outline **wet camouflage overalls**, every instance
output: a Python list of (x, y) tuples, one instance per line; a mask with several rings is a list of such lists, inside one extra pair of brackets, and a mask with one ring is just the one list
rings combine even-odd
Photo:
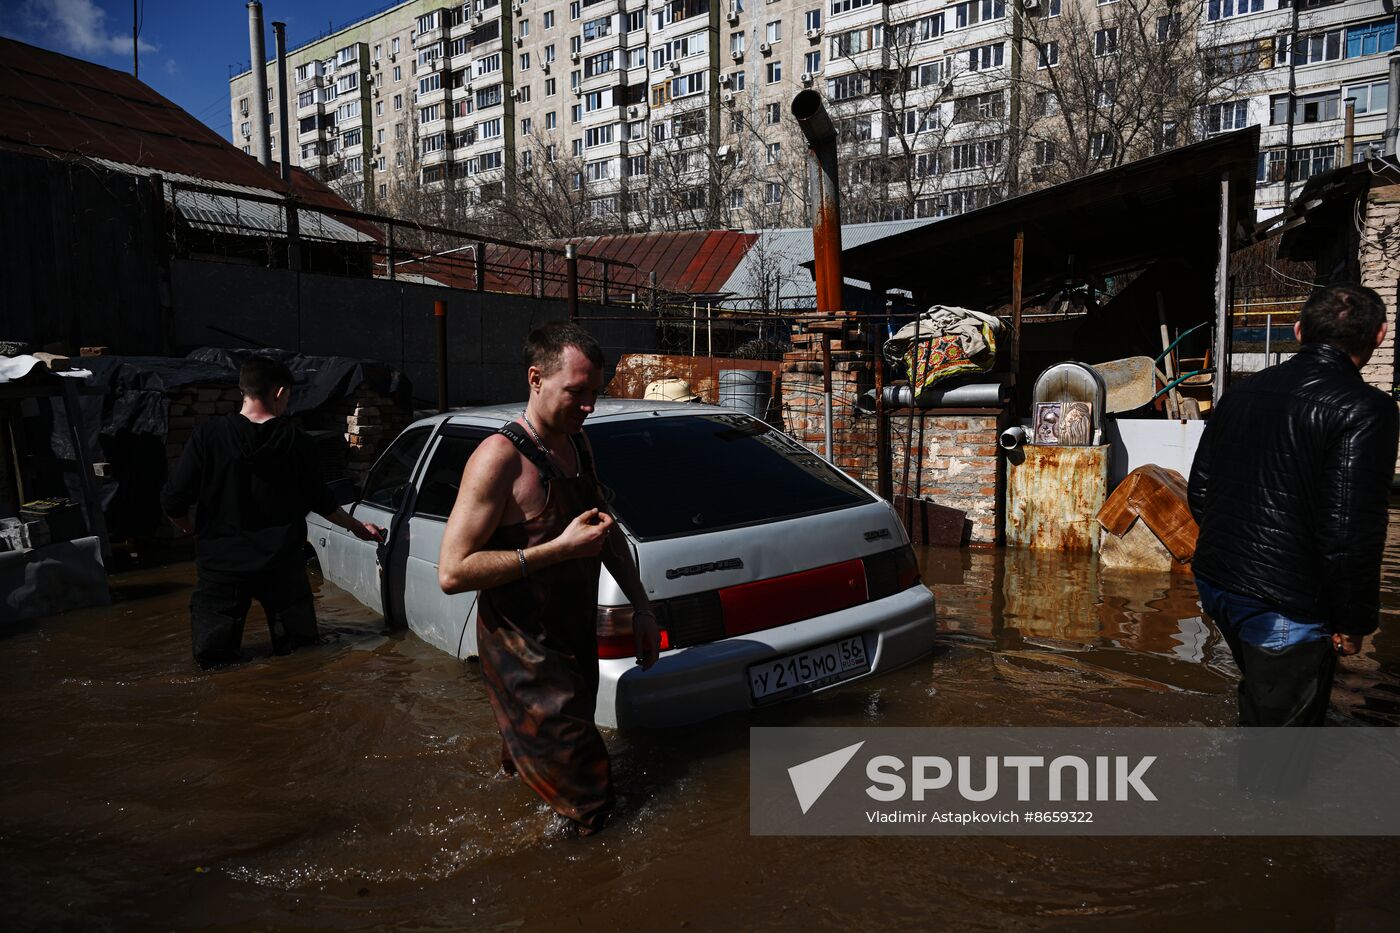
[[(528, 577), (482, 592), (477, 627), (478, 650), (487, 691), (502, 738), (502, 768), (519, 777), (557, 812), (572, 821), (585, 833), (602, 828), (613, 806), (608, 753), (594, 720), (598, 678), (596, 615), (600, 557), (574, 559), (528, 572)], [(565, 477), (514, 421), (500, 430), (537, 469), (548, 493), (542, 513), (522, 523), (497, 527), (486, 548), (513, 551), (553, 540), (578, 515), (592, 508), (603, 508), (593, 465), (579, 434), (571, 437), (579, 467), (577, 476)]]

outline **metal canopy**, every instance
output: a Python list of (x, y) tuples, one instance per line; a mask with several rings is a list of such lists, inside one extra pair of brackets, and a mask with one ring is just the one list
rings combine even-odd
[(1107, 275), (1142, 267), (1162, 258), (1179, 259), (1212, 275), (1218, 255), (1221, 176), (1230, 178), (1229, 224), (1235, 242), (1244, 246), (1252, 227), (1259, 130), (1256, 126), (1021, 196), (845, 250), (843, 259), (845, 275), (944, 303), (980, 308), (1006, 304), (1012, 297), (1015, 235), (1024, 232), (1023, 287), (1026, 298), (1058, 288), (1072, 267), (1074, 275)]

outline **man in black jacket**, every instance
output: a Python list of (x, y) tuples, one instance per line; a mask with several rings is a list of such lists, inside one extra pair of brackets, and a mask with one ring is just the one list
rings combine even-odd
[(1353, 655), (1378, 624), (1380, 566), (1386, 537), (1388, 496), (1395, 467), (1400, 420), (1394, 400), (1364, 382), (1359, 371), (1386, 336), (1385, 307), (1374, 290), (1342, 284), (1319, 290), (1306, 304), (1294, 329), (1301, 348), (1293, 358), (1257, 373), (1227, 392), (1207, 424), (1191, 472), (1188, 501), (1201, 530), (1193, 565), (1202, 605), (1224, 633), (1243, 676), (1239, 689), (1240, 725), (1322, 725), (1328, 708), (1336, 654)]
[[(191, 600), (191, 626), (194, 658), (205, 669), (239, 660), (244, 622), (252, 600), (257, 598), (265, 611), (275, 654), (318, 641), (317, 623), (303, 556), (306, 539), (305, 515), (313, 510), (363, 540), (378, 540), (381, 531), (344, 513), (319, 475), (311, 440), (285, 416), (293, 378), (286, 366), (266, 356), (253, 356), (241, 366), (239, 385), (244, 400), (241, 411), (197, 425), (162, 493), (162, 507), (175, 525), (196, 536), (197, 586)], [(197, 507), (193, 524), (187, 518), (191, 506)]]

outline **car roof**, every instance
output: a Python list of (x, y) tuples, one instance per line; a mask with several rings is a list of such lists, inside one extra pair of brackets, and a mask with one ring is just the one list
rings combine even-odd
[[(665, 415), (732, 414), (741, 413), (734, 409), (701, 403), (674, 402), (628, 399), (600, 398), (585, 425), (585, 429), (590, 425), (608, 421), (623, 420), (651, 415)], [(459, 408), (417, 419), (413, 426), (435, 425), (443, 421), (466, 424), (503, 424), (517, 418), (524, 410), (524, 402)]]

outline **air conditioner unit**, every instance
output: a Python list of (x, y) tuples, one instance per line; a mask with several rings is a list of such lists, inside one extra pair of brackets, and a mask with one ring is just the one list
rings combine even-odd
[(545, 61), (540, 64), (543, 74), (551, 74), (551, 64), (549, 61)]
[(484, 20), (485, 14), (483, 10), (477, 10), (474, 17), (476, 21), (480, 22)]
[(759, 43), (759, 49), (760, 53), (766, 55), (771, 53), (772, 48), (770, 43), (766, 42)]
[(582, 97), (583, 93), (583, 88), (582, 90), (581, 86), (573, 88), (573, 91), (576, 97)]
[(715, 154), (717, 158), (722, 159), (726, 158), (730, 153), (730, 146), (726, 145), (721, 145), (716, 149)]
[(372, 97), (380, 97), (380, 88), (376, 86), (372, 88)]
[(736, 24), (739, 20), (739, 11), (731, 6), (727, 13), (727, 19), (730, 24)]
[(821, 27), (813, 28), (805, 30), (805, 35), (808, 40), (816, 40), (821, 36), (822, 32)]
[(521, 15), (523, 11), (523, 6), (519, 3), (514, 3), (511, 8), (513, 14), (517, 16)]
[(719, 84), (723, 87), (727, 87), (731, 85), (732, 81), (732, 77), (727, 74), (721, 74), (719, 78)]
[(380, 61), (376, 58), (372, 63), (372, 69), (376, 70), (380, 69)]
[(376, 143), (373, 147), (373, 152), (378, 155), (382, 149), (382, 145)]
[(673, 61), (669, 63), (670, 70), (674, 73), (679, 73), (681, 69), (681, 65), (679, 61)]
[(251, 130), (243, 130), (242, 135), (245, 140), (251, 138)]
[(515, 46), (519, 47), (523, 45), (523, 37), (519, 35), (515, 36), (513, 41)]
[(578, 63), (581, 59), (581, 53), (577, 51), (570, 52), (570, 58), (573, 63)]
[(628, 107), (628, 113), (629, 117), (635, 118), (639, 115), (640, 111), (639, 106), (633, 105)]
[(397, 62), (397, 53), (392, 53), (392, 51), (389, 55), (389, 59), (391, 63)]
[(1022, 5), (1025, 10), (1033, 12), (1039, 10), (1041, 5), (1039, 0), (1023, 0)]
[(800, 74), (800, 80), (803, 85), (810, 85), (813, 80), (813, 75), (807, 71)]
[(743, 54), (742, 50), (735, 50), (730, 53), (731, 58), (735, 63), (743, 61)]
[(733, 104), (735, 100), (735, 93), (731, 91), (725, 92), (721, 95), (721, 100), (726, 104)]

